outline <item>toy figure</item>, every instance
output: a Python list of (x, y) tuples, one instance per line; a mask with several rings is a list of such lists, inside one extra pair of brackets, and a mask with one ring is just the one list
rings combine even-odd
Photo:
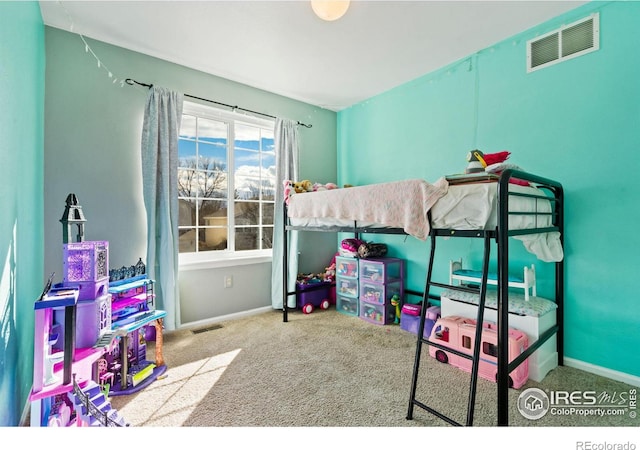
[(395, 294), (391, 297), (390, 301), (391, 305), (395, 307), (395, 315), (394, 324), (399, 324), (400, 322), (401, 311), (400, 310), (400, 300), (399, 295)]

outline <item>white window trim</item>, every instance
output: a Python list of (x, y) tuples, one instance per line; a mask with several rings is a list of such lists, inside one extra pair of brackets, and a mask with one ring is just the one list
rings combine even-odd
[[(207, 252), (181, 253), (178, 254), (178, 265), (180, 271), (193, 270), (197, 270), (255, 264), (272, 262), (273, 249), (267, 249), (263, 250), (255, 250), (235, 251), (227, 250)], [(273, 128), (275, 123), (275, 119), (265, 119), (250, 115), (227, 111), (208, 105), (188, 101), (184, 101), (182, 114), (195, 115), (206, 118), (224, 120), (245, 121), (248, 119), (253, 123), (268, 128)]]

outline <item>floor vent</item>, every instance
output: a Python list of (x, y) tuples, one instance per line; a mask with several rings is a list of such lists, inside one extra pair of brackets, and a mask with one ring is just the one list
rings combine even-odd
[(192, 334), (198, 334), (215, 330), (223, 328), (221, 327), (223, 326), (219, 324), (215, 324), (205, 327), (191, 330)]
[(599, 49), (599, 14), (595, 13), (590, 16), (528, 41), (527, 46), (527, 72), (531, 72), (557, 63), (595, 51)]

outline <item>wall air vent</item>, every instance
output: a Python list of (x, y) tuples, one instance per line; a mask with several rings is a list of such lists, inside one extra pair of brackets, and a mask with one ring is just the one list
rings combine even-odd
[(595, 13), (590, 16), (573, 23), (565, 26), (539, 37), (532, 39), (527, 42), (527, 72), (531, 72), (563, 61), (595, 51), (599, 49), (599, 14)]

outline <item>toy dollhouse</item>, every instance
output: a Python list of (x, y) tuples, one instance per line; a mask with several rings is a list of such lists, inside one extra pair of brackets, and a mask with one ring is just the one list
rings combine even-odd
[[(109, 396), (133, 393), (147, 386), (166, 370), (162, 354), (162, 320), (167, 312), (154, 309), (153, 280), (148, 279), (142, 262), (123, 270), (109, 271), (109, 244), (105, 241), (84, 241), (84, 216), (74, 194), (70, 194), (67, 199), (65, 212), (61, 221), (63, 225), (64, 275), (62, 283), (52, 284), (54, 273), (50, 278), (40, 298), (35, 302), (33, 387), (29, 398), (31, 407), (31, 426), (125, 426), (126, 422), (110, 405)], [(146, 342), (149, 338), (155, 340), (155, 361), (146, 361)], [(77, 242), (71, 242), (73, 224), (78, 226)], [(118, 274), (115, 280), (111, 280), (113, 272)]]

